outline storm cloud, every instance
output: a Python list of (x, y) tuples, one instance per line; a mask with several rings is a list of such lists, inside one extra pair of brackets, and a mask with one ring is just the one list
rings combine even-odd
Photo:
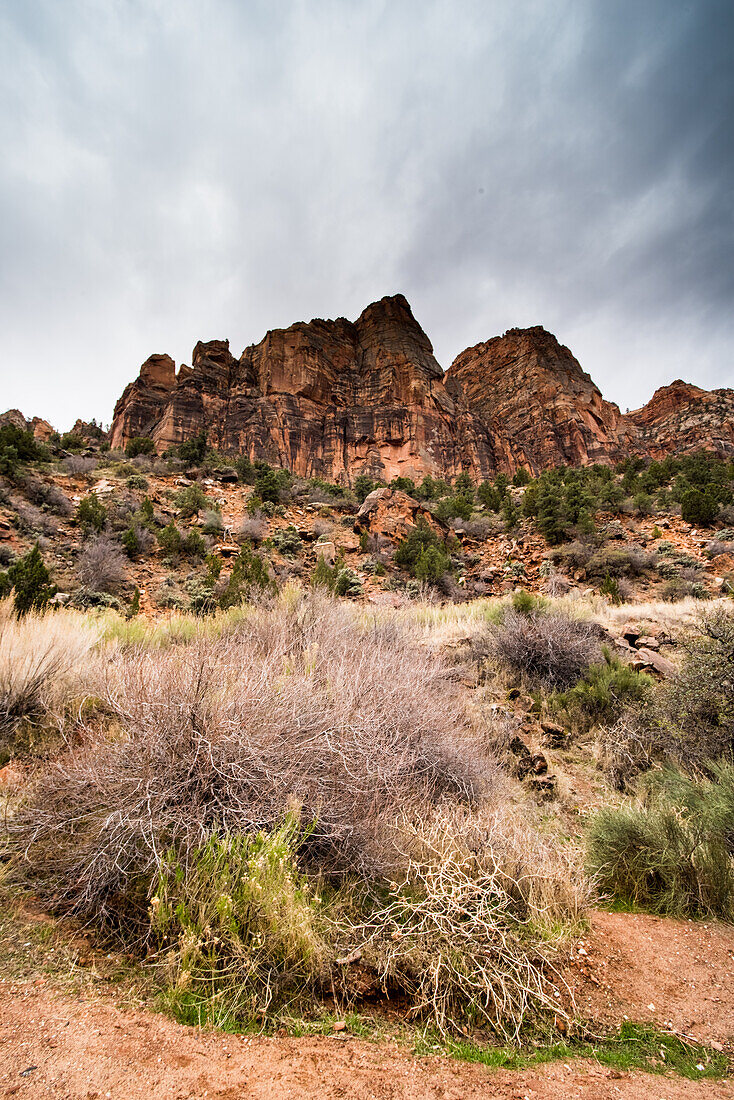
[(293, 0), (6, 0), (0, 7), (0, 362), (3, 409), (13, 405), (65, 428), (78, 416), (108, 421), (116, 398), (150, 352), (164, 351), (186, 362), (196, 339), (229, 338), (235, 354), (273, 328), (316, 316), (356, 316), (375, 297), (402, 291), (446, 367), (464, 347), (513, 327), (542, 323), (572, 349), (606, 395), (626, 408), (644, 403), (656, 387), (679, 376), (707, 387), (734, 385), (734, 143), (731, 132), (734, 113), (734, 8), (729, 0)]

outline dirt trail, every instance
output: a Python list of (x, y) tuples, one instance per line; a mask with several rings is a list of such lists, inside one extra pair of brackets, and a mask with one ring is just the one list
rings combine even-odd
[[(183, 1027), (158, 1014), (116, 1008), (109, 993), (71, 995), (36, 975), (19, 980), (0, 980), (0, 1097), (107, 1100), (185, 1100), (204, 1097), (225, 1100), (461, 1100), (483, 1097), (501, 1100), (686, 1100), (734, 1098), (734, 1081), (688, 1081), (676, 1076), (621, 1073), (591, 1062), (558, 1063), (523, 1071), (497, 1071), (444, 1058), (416, 1058), (393, 1042), (370, 1043), (346, 1036), (298, 1038), (249, 1038)], [(734, 1048), (734, 991), (730, 978), (734, 947), (734, 928), (599, 912), (570, 972), (578, 979), (579, 1008), (610, 1024), (624, 1018), (651, 1019), (727, 1049)]]

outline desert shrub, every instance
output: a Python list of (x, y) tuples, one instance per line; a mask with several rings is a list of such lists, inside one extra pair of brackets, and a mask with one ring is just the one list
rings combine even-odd
[(220, 597), (219, 603), (222, 610), (241, 604), (257, 595), (274, 589), (274, 583), (271, 579), (267, 564), (262, 557), (255, 553), (249, 547), (243, 546), (233, 564), (229, 579)]
[(407, 570), (414, 577), (420, 580), (434, 581), (440, 578), (450, 566), (450, 558), (441, 539), (425, 522), (418, 522), (399, 543), (393, 558), (396, 565)]
[(17, 516), (19, 530), (33, 536), (39, 532), (51, 536), (58, 533), (58, 523), (54, 518), (33, 505), (19, 500), (14, 505)]
[(92, 622), (66, 612), (50, 616), (31, 610), (21, 618), (15, 619), (7, 601), (0, 605), (0, 761), (5, 762), (13, 743), (13, 734), (20, 719), (39, 720), (45, 716), (60, 718), (68, 698), (76, 691), (83, 676), (84, 665), (99, 636), (99, 630)]
[(599, 549), (590, 557), (585, 566), (586, 572), (589, 577), (603, 578), (607, 574), (614, 578), (627, 575), (636, 576), (641, 574), (652, 567), (654, 561), (653, 557), (636, 545), (627, 545), (620, 547), (605, 546)]
[(623, 715), (617, 725), (605, 733), (602, 739), (603, 764), (613, 781), (620, 789), (636, 775), (657, 763), (671, 764), (691, 772), (706, 772), (712, 760), (734, 761), (734, 615), (721, 608), (702, 614), (692, 634), (684, 640), (685, 659), (676, 675), (658, 686), (648, 704), (639, 714)]
[(257, 543), (263, 541), (267, 533), (267, 523), (259, 510), (252, 514), (244, 516), (237, 527), (235, 533), (235, 537), (239, 540), (247, 540)]
[(149, 489), (149, 483), (146, 477), (141, 474), (132, 474), (127, 479), (127, 487), (132, 490), (139, 490), (145, 492)]
[(303, 547), (303, 543), (296, 527), (289, 524), (286, 528), (277, 530), (270, 536), (270, 540), (275, 548), (282, 554), (287, 557), (296, 556), (300, 553)]
[(489, 651), (498, 662), (514, 672), (526, 675), (530, 681), (561, 689), (571, 687), (590, 666), (599, 659), (600, 651), (597, 628), (593, 624), (572, 618), (560, 611), (548, 612), (538, 610), (522, 613), (508, 608), (501, 624), (490, 630)]
[(575, 920), (585, 891), (560, 846), (543, 839), (506, 801), (496, 764), (467, 716), (462, 691), (449, 664), (415, 643), (393, 622), (360, 627), (347, 608), (324, 596), (290, 593), (271, 608), (250, 608), (240, 628), (162, 651), (115, 647), (101, 668), (97, 693), (114, 715), (115, 737), (93, 727), (28, 787), (9, 827), (9, 851), (15, 867), (53, 907), (100, 923), (153, 950), (168, 972), (169, 1003), (189, 1022), (251, 1020), (323, 988), (348, 1004), (352, 982), (341, 955), (360, 957), (382, 982), (411, 997), (413, 1011), (446, 1031), (471, 1017), (506, 1035), (516, 1035), (527, 1009), (555, 1007), (542, 970), (552, 948), (551, 927)]
[(141, 455), (151, 455), (155, 453), (155, 444), (153, 440), (147, 437), (133, 437), (128, 442), (125, 449), (125, 454), (130, 458), (134, 458)]
[(203, 522), (202, 527), (203, 533), (212, 536), (221, 536), (223, 529), (223, 521), (221, 512), (213, 509), (206, 510), (202, 518)]
[(155, 599), (158, 606), (165, 609), (174, 610), (184, 610), (187, 606), (189, 602), (174, 577), (168, 576), (162, 583), (156, 591)]
[(649, 695), (655, 683), (650, 676), (633, 668), (611, 654), (605, 645), (602, 649), (604, 659), (602, 663), (591, 665), (574, 686), (563, 692), (557, 692), (548, 697), (549, 708), (556, 713), (565, 712), (579, 724), (587, 728), (604, 722), (608, 723), (616, 718), (622, 708), (642, 703)]
[(710, 559), (723, 554), (734, 555), (734, 540), (727, 541), (722, 539), (717, 536), (707, 543), (704, 552), (706, 557)]
[(13, 563), (7, 571), (7, 578), (14, 591), (14, 604), (17, 615), (22, 616), (33, 610), (42, 610), (56, 590), (50, 582), (50, 575), (45, 565), (38, 542), (28, 553)]
[(64, 467), (67, 473), (73, 476), (86, 476), (92, 474), (96, 469), (98, 465), (98, 460), (90, 456), (72, 455), (67, 456), (64, 460)]
[(555, 548), (549, 554), (550, 562), (573, 571), (580, 569), (584, 570), (594, 553), (594, 546), (588, 543), (576, 540)]
[(201, 486), (195, 483), (179, 490), (174, 497), (174, 501), (179, 511), (180, 518), (190, 518), (206, 508), (209, 502)]
[(106, 536), (99, 536), (86, 543), (80, 555), (77, 567), (77, 573), (80, 583), (93, 592), (105, 592), (113, 594), (119, 591), (127, 579), (126, 558), (119, 543), (113, 539)]
[(618, 808), (604, 808), (594, 817), (587, 833), (588, 864), (601, 890), (637, 907), (680, 916), (716, 916), (730, 921), (734, 916), (734, 767), (729, 763), (713, 764), (708, 778), (692, 778), (672, 769), (650, 772), (639, 780), (637, 797)]
[(311, 577), (311, 586), (325, 588), (337, 596), (354, 597), (361, 595), (363, 590), (361, 582), (357, 574), (339, 559), (331, 567), (321, 554)]
[(46, 508), (51, 512), (64, 517), (70, 516), (73, 512), (73, 505), (67, 496), (55, 485), (27, 473), (16, 479), (16, 483), (23, 493), (28, 501), (40, 508)]
[(202, 639), (185, 648), (156, 653), (112, 651), (99, 692), (116, 715), (120, 733), (114, 740), (90, 730), (83, 743), (48, 769), (14, 822), (23, 846), (34, 837), (27, 855), (42, 888), (56, 891), (63, 908), (97, 918), (135, 904), (142, 879), (144, 907), (162, 852), (171, 848), (186, 857), (216, 833), (249, 833), (277, 827), (292, 804), (300, 804), (302, 821), (316, 823), (303, 845), (322, 869), (392, 869), (397, 855), (386, 839), (396, 812), (413, 806), (424, 810), (445, 794), (466, 801), (473, 798), (475, 758), (460, 691), (441, 662), (391, 630), (375, 626), (364, 635), (329, 598), (310, 597), (248, 618), (246, 628), (213, 641)]
[(76, 519), (86, 538), (93, 533), (99, 534), (103, 530), (107, 517), (107, 511), (105, 507), (94, 493), (91, 493), (80, 500), (76, 510)]

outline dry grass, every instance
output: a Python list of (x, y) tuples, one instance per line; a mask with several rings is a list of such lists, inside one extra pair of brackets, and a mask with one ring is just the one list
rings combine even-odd
[(10, 735), (20, 719), (45, 717), (60, 721), (71, 699), (77, 696), (88, 677), (90, 652), (98, 641), (101, 633), (95, 621), (81, 614), (67, 611), (43, 614), (32, 611), (19, 620), (14, 616), (12, 598), (0, 602), (0, 734)]
[(588, 604), (590, 611), (601, 624), (612, 633), (616, 633), (629, 621), (645, 626), (660, 626), (673, 636), (686, 631), (694, 627), (703, 613), (720, 608), (725, 610), (733, 607), (729, 599), (703, 600), (689, 597), (673, 603), (666, 601), (650, 601), (642, 603), (628, 603), (615, 606), (600, 597), (596, 596), (590, 599)]

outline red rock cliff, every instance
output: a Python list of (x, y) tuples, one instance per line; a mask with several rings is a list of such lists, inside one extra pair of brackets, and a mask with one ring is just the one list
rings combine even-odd
[(713, 445), (725, 453), (734, 452), (734, 390), (703, 391), (679, 382), (658, 392), (647, 407), (626, 416), (603, 396), (569, 350), (541, 326), (513, 330), (462, 352), (445, 375), (434, 357), (430, 341), (416, 321), (405, 298), (400, 294), (369, 305), (357, 320), (314, 320), (271, 332), (235, 359), (226, 340), (198, 343), (190, 367), (182, 366), (176, 376), (173, 360), (162, 354), (148, 359), (116, 405), (110, 442), (120, 448), (134, 435), (151, 435), (160, 452), (206, 429), (210, 443), (225, 452), (237, 452), (289, 467), (297, 475), (349, 480), (362, 471), (388, 480), (398, 474), (420, 478), (426, 473), (451, 477), (466, 469), (477, 479), (523, 466), (535, 473), (551, 465), (615, 461), (631, 453), (655, 455)]

